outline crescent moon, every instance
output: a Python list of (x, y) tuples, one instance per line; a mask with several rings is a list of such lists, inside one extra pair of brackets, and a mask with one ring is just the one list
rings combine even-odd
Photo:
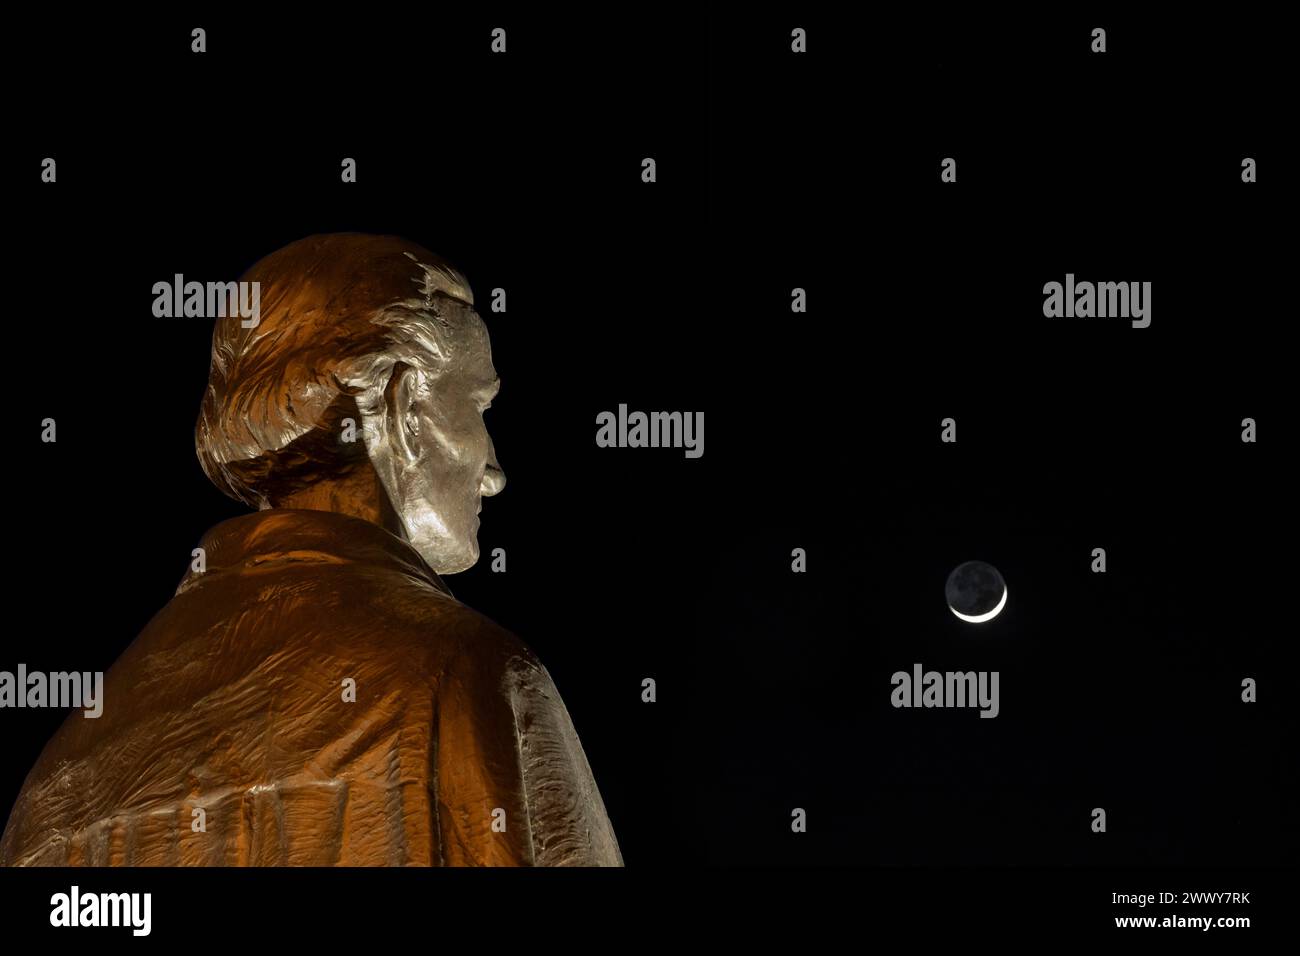
[(950, 609), (955, 616), (964, 621), (972, 623), (982, 623), (991, 620), (997, 616), (1005, 606), (1009, 590), (1004, 583), (1003, 593), (997, 605), (990, 611), (986, 613), (978, 615), (969, 615), (963, 614), (950, 607)]

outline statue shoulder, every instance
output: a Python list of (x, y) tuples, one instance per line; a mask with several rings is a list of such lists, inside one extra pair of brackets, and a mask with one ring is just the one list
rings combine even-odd
[(479, 612), (466, 608), (468, 614), (465, 620), (465, 639), (481, 649), (489, 657), (504, 664), (534, 668), (541, 668), (540, 662), (531, 648), (516, 634)]

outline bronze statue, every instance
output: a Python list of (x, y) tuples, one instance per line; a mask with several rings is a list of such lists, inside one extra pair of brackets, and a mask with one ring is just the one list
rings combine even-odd
[(498, 388), (487, 335), (464, 277), (433, 254), (399, 238), (339, 233), (305, 238), (262, 259), (241, 280), (260, 283), (260, 320), (219, 319), (214, 332), (210, 380), (196, 429), (197, 454), (208, 477), (224, 492), (260, 510), (211, 528), (176, 593), (106, 675), (102, 717), (71, 713), (27, 778), (0, 843), (0, 863), (19, 865), (622, 865), (621, 854), (577, 734), (548, 672), (523, 642), (454, 599), (438, 575), (464, 570), (476, 562), (479, 503), (506, 483), (481, 415)]

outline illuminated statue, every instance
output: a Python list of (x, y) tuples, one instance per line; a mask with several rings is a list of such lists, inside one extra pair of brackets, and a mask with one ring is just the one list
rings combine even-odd
[(398, 238), (339, 233), (302, 239), (259, 261), (241, 281), (260, 283), (260, 317), (217, 320), (210, 378), (197, 426), (197, 452), (206, 473), (222, 491), (260, 510), (213, 527), (176, 593), (106, 675), (102, 717), (72, 713), (29, 774), (0, 844), (0, 863), (15, 865), (622, 865), (620, 851), (578, 737), (550, 676), (524, 643), (454, 599), (437, 575), (465, 570), (476, 561), (480, 503), (506, 483), (482, 417), (498, 386), (487, 335), (465, 279), (432, 253)]

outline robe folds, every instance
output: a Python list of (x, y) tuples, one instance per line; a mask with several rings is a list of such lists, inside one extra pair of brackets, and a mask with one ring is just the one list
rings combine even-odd
[(547, 670), (519, 639), (459, 602), (409, 544), (370, 522), (326, 511), (268, 510), (220, 523), (203, 538), (207, 569), (187, 573), (174, 596), (118, 660), (105, 677), (103, 715), (92, 720), (73, 710), (26, 779), (0, 843), (0, 864), (42, 866), (623, 865), (618, 844), (574, 726)]

